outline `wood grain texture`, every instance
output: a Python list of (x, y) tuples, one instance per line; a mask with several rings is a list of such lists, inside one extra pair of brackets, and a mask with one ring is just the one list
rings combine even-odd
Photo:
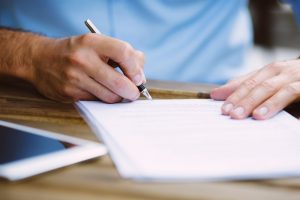
[(216, 87), (218, 85), (206, 84), (201, 84), (199, 87), (199, 84), (186, 83), (182, 83), (169, 81), (165, 81), (164, 80), (163, 85), (161, 81), (154, 80), (150, 80), (146, 85), (153, 98), (166, 99), (182, 99), (203, 98), (209, 98), (209, 94), (212, 88)]
[[(300, 200), (300, 179), (286, 179), (255, 181), (208, 182), (174, 183), (154, 183), (136, 182), (120, 178), (109, 156), (91, 161), (74, 165), (34, 177), (23, 181), (12, 183), (0, 181), (0, 199), (7, 200), (27, 199), (60, 200), (70, 199), (75, 200), (83, 199), (88, 200), (100, 199), (117, 200), (150, 200), (155, 199), (164, 200), (195, 199), (215, 200), (219, 199), (226, 200), (254, 200), (252, 199), (293, 200)], [(0, 78), (0, 119), (14, 122), (30, 126), (58, 132), (65, 134), (92, 140), (99, 141), (81, 118), (72, 104), (65, 104), (52, 101), (44, 98), (37, 93), (32, 86), (19, 80), (12, 79)], [(147, 86), (160, 98), (182, 98), (180, 92), (184, 91), (183, 99), (186, 95), (192, 98), (197, 98), (199, 93), (203, 93), (207, 95), (213, 86), (192, 84), (174, 83), (155, 81), (150, 81)], [(292, 108), (296, 114), (299, 108)], [(159, 87), (163, 90), (159, 92)]]

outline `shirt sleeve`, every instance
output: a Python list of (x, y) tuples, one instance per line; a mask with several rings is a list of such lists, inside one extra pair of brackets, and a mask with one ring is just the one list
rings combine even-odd
[(283, 2), (289, 3), (291, 5), (297, 20), (298, 26), (299, 28), (300, 26), (300, 0), (283, 0)]

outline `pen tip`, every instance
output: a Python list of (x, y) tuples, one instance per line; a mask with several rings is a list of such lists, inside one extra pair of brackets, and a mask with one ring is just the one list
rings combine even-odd
[(149, 100), (153, 100), (150, 94), (147, 89), (144, 89), (142, 92), (143, 95)]

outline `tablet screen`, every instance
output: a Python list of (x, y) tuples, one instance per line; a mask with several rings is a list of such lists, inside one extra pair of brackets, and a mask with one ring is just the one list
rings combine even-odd
[(3, 164), (18, 160), (41, 155), (69, 148), (75, 145), (57, 140), (55, 139), (42, 136), (15, 129), (0, 125), (0, 165)]

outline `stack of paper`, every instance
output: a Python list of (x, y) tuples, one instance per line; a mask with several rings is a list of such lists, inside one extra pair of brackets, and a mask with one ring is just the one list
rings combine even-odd
[(87, 120), (101, 139), (105, 142), (116, 165), (121, 175), (128, 178), (154, 180), (167, 180), (242, 179), (273, 178), (287, 176), (300, 176), (300, 122), (284, 111), (269, 120), (259, 121), (250, 118), (243, 120), (234, 120), (220, 114), (221, 101), (200, 100), (171, 100), (137, 101), (129, 103), (107, 104), (99, 102), (85, 101), (77, 102), (78, 106)]

